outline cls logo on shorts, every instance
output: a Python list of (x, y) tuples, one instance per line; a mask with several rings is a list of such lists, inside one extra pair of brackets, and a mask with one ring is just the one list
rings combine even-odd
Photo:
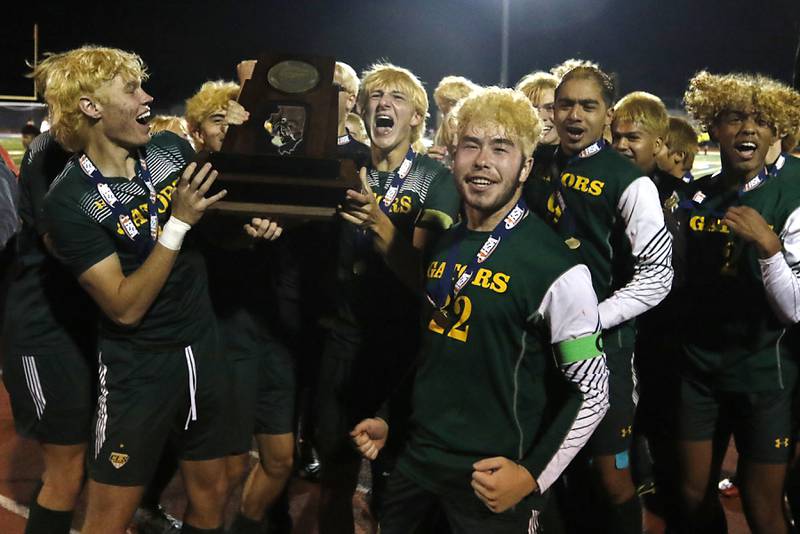
[(774, 444), (775, 448), (788, 448), (790, 442), (789, 438), (777, 438), (774, 440)]
[(122, 468), (127, 462), (129, 458), (129, 455), (124, 453), (112, 452), (110, 455), (109, 460), (116, 469)]

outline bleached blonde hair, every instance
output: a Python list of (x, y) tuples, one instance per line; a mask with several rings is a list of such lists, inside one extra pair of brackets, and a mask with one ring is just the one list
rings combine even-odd
[(48, 105), (52, 131), (58, 142), (67, 150), (74, 152), (82, 150), (85, 146), (88, 129), (94, 120), (80, 110), (80, 100), (83, 95), (96, 96), (96, 92), (103, 86), (119, 76), (126, 82), (132, 81), (143, 82), (148, 76), (143, 60), (136, 54), (118, 49), (91, 45), (85, 45), (79, 48), (60, 53), (48, 54), (46, 58), (35, 67), (30, 75), (36, 82), (43, 94)]
[(387, 63), (376, 63), (367, 69), (362, 75), (359, 97), (359, 107), (363, 114), (366, 110), (369, 94), (376, 89), (397, 88), (407, 94), (415, 110), (421, 117), (420, 123), (412, 127), (410, 140), (412, 144), (421, 139), (425, 128), (429, 105), (427, 94), (421, 82), (410, 70)]
[(496, 126), (503, 130), (505, 134), (520, 150), (525, 157), (531, 157), (536, 147), (542, 127), (541, 122), (536, 111), (528, 98), (521, 92), (515, 90), (496, 87), (489, 87), (474, 93), (462, 101), (457, 117), (458, 136), (460, 140), (468, 127), (475, 124)]
[(240, 88), (237, 83), (221, 80), (205, 82), (193, 96), (186, 100), (186, 105), (185, 116), (190, 132), (198, 130), (202, 122), (214, 113), (214, 111), (227, 109), (229, 100), (234, 100), (237, 98)]

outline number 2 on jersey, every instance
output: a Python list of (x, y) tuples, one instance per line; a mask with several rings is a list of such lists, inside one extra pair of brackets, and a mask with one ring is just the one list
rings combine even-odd
[[(458, 296), (453, 307), (453, 311), (458, 318), (451, 328), (447, 331), (446, 336), (462, 342), (466, 342), (468, 337), (469, 325), (466, 324), (471, 315), (472, 309), (472, 305), (470, 299), (466, 296)], [(428, 329), (438, 334), (445, 334), (445, 330), (441, 327), (432, 319), (428, 324)]]

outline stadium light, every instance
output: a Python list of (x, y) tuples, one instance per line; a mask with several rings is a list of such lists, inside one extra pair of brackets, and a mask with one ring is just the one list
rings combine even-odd
[(508, 81), (508, 65), (509, 43), (509, 22), (510, 0), (502, 0), (501, 43), (501, 62), (500, 79), (499, 83), (500, 87), (507, 87)]

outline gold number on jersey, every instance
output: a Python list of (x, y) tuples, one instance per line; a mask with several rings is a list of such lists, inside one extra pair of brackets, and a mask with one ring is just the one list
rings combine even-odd
[[(470, 299), (466, 296), (461, 296), (457, 297), (452, 311), (458, 319), (447, 332), (447, 336), (451, 338), (462, 342), (466, 342), (468, 337), (469, 325), (466, 324), (471, 316), (472, 306)], [(440, 326), (431, 318), (428, 326), (429, 330), (438, 334), (445, 334), (445, 329)]]

